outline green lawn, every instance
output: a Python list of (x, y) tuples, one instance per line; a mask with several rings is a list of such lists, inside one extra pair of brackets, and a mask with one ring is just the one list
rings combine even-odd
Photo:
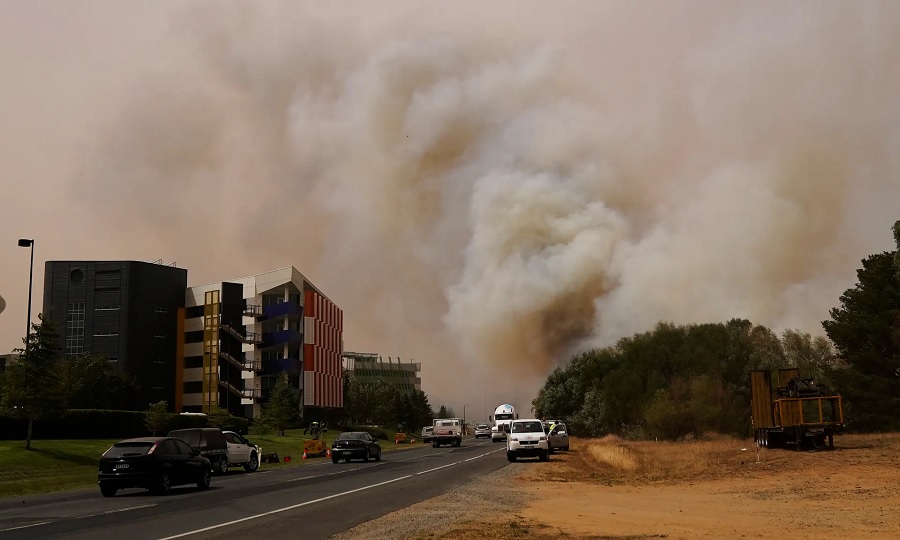
[[(99, 456), (118, 440), (33, 440), (31, 450), (24, 450), (24, 441), (0, 441), (0, 497), (6, 497), (96, 486)], [(248, 440), (262, 447), (263, 454), (277, 453), (281, 461), (277, 464), (261, 464), (261, 470), (275, 468), (300, 466), (305, 463), (318, 462), (327, 458), (313, 458), (302, 460), (304, 441), (311, 439), (303, 434), (302, 430), (288, 430), (283, 437), (273, 435), (261, 436), (249, 435)], [(421, 442), (397, 445), (392, 441), (380, 441), (384, 452), (421, 446)], [(338, 431), (330, 430), (323, 439), (329, 448)], [(286, 464), (283, 460), (285, 456), (290, 456), (291, 462)]]

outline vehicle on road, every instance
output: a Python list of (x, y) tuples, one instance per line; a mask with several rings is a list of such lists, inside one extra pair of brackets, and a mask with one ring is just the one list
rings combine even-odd
[(491, 427), (486, 424), (478, 424), (475, 428), (475, 433), (474, 435), (476, 439), (484, 437), (485, 438), (491, 438)]
[(229, 466), (227, 456), (227, 442), (223, 431), (219, 428), (189, 428), (170, 431), (168, 436), (176, 438), (185, 442), (194, 449), (199, 450), (200, 454), (211, 462), (214, 472), (222, 474), (227, 473)]
[(431, 442), (433, 430), (433, 426), (426, 426), (422, 428), (421, 436), (424, 443), (428, 443)]
[(509, 404), (502, 404), (496, 408), (494, 414), (488, 417), (493, 423), (491, 431), (491, 438), (492, 442), (499, 442), (507, 439), (511, 422), (519, 417), (513, 405)]
[(548, 438), (548, 445), (551, 452), (557, 450), (569, 451), (569, 438), (566, 425), (560, 422), (553, 425), (547, 434)]
[(460, 446), (462, 441), (462, 421), (458, 418), (451, 418), (447, 419), (435, 419), (433, 423), (432, 446), (436, 448), (442, 445), (447, 444), (456, 447)]
[(144, 488), (161, 495), (167, 494), (174, 485), (194, 484), (201, 489), (209, 488), (212, 469), (210, 461), (180, 439), (168, 437), (146, 437), (124, 440), (117, 443), (108, 449), (99, 459), (98, 483), (103, 497), (113, 497), (118, 490), (129, 488)]
[(540, 461), (548, 461), (550, 452), (549, 444), (547, 435), (544, 431), (541, 420), (536, 419), (512, 420), (507, 440), (507, 455), (508, 461), (513, 462), (520, 457), (538, 457)]
[(243, 466), (247, 472), (254, 472), (258, 470), (262, 453), (260, 447), (254, 444), (238, 433), (231, 431), (224, 431), (223, 433), (227, 444), (226, 451), (227, 460), (225, 466), (227, 471), (228, 467), (235, 466)]
[(366, 432), (343, 432), (336, 437), (332, 444), (331, 451), (332, 462), (337, 463), (342, 459), (348, 462), (352, 459), (361, 459), (367, 463), (371, 458), (377, 461), (381, 461), (382, 448), (376, 439)]

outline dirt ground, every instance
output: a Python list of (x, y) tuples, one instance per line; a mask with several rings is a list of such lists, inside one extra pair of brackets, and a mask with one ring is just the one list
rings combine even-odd
[[(405, 528), (405, 538), (434, 539), (511, 539), (515, 538), (642, 539), (646, 538), (705, 539), (812, 537), (883, 540), (900, 538), (900, 434), (881, 435), (843, 435), (835, 438), (835, 450), (801, 451), (760, 449), (758, 457), (752, 441), (722, 438), (678, 443), (628, 442), (613, 438), (573, 441), (570, 453), (556, 453), (549, 463), (517, 462), (501, 470), (502, 481), (485, 480), (467, 488), (470, 492), (450, 493), (366, 524), (367, 531), (378, 535), (378, 525), (420, 523), (422, 527)], [(425, 524), (447, 522), (439, 519), (452, 501), (504, 499), (509, 500), (515, 494), (517, 503), (493, 509), (479, 503), (477, 510), (460, 511), (466, 505), (452, 504), (455, 525), (441, 530), (429, 530)]]

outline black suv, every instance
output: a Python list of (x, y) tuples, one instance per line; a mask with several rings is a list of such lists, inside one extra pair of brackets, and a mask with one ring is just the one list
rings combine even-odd
[(145, 437), (125, 440), (115, 444), (101, 456), (99, 464), (98, 483), (103, 496), (112, 498), (118, 490), (135, 487), (148, 489), (157, 494), (167, 494), (172, 486), (187, 484), (196, 484), (199, 489), (206, 489), (210, 486), (211, 470), (211, 462), (181, 440), (168, 437)]

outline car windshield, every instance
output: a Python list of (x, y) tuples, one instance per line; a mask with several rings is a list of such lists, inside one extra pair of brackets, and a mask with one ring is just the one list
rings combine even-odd
[(489, 427), (485, 424), (481, 424), (476, 426), (476, 429), (486, 429)]
[(513, 419), (513, 414), (496, 414), (495, 417), (496, 420), (509, 420)]
[(512, 426), (512, 433), (524, 433), (541, 432), (543, 431), (542, 426), (540, 422), (515, 422)]
[(137, 442), (133, 443), (119, 443), (110, 448), (102, 457), (115, 458), (135, 456), (141, 456), (147, 454), (153, 444), (152, 442)]
[(359, 432), (347, 432), (339, 434), (336, 440), (358, 440), (364, 438), (364, 434)]

